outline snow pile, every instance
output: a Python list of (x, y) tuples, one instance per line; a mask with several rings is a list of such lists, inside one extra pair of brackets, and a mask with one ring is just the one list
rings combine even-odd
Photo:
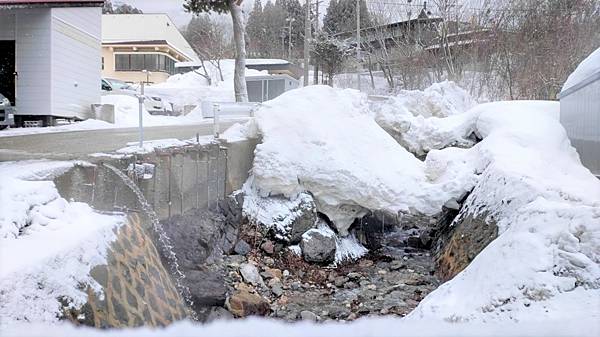
[[(228, 59), (221, 61), (221, 69), (223, 76), (223, 81), (221, 81), (218, 69), (209, 62), (204, 62), (212, 82), (210, 85), (207, 79), (203, 75), (203, 69), (182, 74), (177, 74), (168, 78), (166, 82), (150, 86), (146, 88), (146, 93), (150, 95), (160, 97), (169, 107), (172, 103), (176, 111), (182, 110), (184, 105), (193, 105), (200, 106), (204, 100), (214, 101), (231, 102), (235, 101), (234, 88), (233, 83), (235, 64), (234, 60)], [(250, 69), (246, 69), (246, 76), (268, 75), (268, 73)]]
[(83, 284), (90, 285), (95, 291), (101, 291), (100, 286), (88, 275), (93, 266), (105, 263), (106, 250), (115, 237), (113, 229), (125, 221), (123, 216), (110, 216), (97, 213), (86, 204), (68, 201), (60, 197), (51, 179), (56, 175), (72, 167), (74, 162), (12, 162), (0, 164), (0, 175), (2, 179), (0, 192), (0, 328), (19, 321), (38, 322), (57, 322), (61, 306), (57, 298), (62, 297), (71, 301), (69, 305), (80, 306), (86, 302), (87, 294), (79, 288)]
[[(102, 104), (112, 104), (115, 108), (115, 126), (124, 127), (135, 127), (139, 126), (139, 102), (137, 98), (129, 95), (104, 95), (102, 98)], [(180, 116), (182, 117), (169, 116), (151, 115), (146, 109), (144, 105), (142, 108), (142, 117), (144, 126), (152, 126), (173, 125), (184, 124), (192, 122), (198, 122), (202, 121), (202, 117), (197, 118), (193, 118), (190, 116)]]
[[(447, 161), (448, 167), (465, 165), (464, 158), (469, 158), (472, 171), (481, 172), (478, 183), (461, 212), (482, 216), (497, 223), (500, 236), (481, 252), (464, 271), (429, 295), (411, 315), (411, 319), (434, 317), (451, 321), (488, 320), (519, 320), (581, 319), (579, 315), (600, 318), (600, 183), (580, 162), (558, 120), (558, 102), (498, 102), (478, 106), (471, 112), (478, 115), (476, 129), (485, 139), (454, 161)], [(435, 156), (448, 158), (455, 149), (430, 152)]]
[(286, 93), (263, 105), (256, 113), (257, 131), (264, 137), (255, 152), (252, 187), (262, 196), (279, 195), (292, 198), (305, 191), (310, 191), (315, 199), (318, 210), (328, 216), (342, 236), (347, 235), (349, 227), (356, 217), (364, 215), (367, 210), (384, 210), (395, 213), (399, 211), (432, 214), (439, 212), (442, 205), (450, 199), (459, 197), (472, 187), (469, 183), (455, 181), (456, 177), (445, 177), (441, 179), (429, 179), (425, 172), (426, 165), (402, 147), (374, 121), (367, 112), (368, 105), (365, 96), (354, 90), (339, 90), (324, 86), (312, 86)]
[(580, 63), (576, 69), (567, 79), (563, 86), (562, 91), (564, 91), (585, 80), (595, 74), (600, 72), (600, 48), (598, 48), (588, 56), (585, 60)]
[(469, 137), (473, 133), (472, 126), (473, 114), (463, 114), (476, 104), (469, 94), (454, 83), (446, 81), (441, 83), (437, 83), (422, 91), (401, 91), (397, 96), (391, 97), (385, 102), (373, 102), (371, 108), (378, 124), (391, 134), (398, 142), (411, 152), (421, 156), (433, 149), (441, 149), (449, 146), (470, 147), (475, 143)]

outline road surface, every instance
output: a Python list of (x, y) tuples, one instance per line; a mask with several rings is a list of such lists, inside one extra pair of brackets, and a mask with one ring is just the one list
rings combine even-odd
[[(59, 132), (0, 137), (0, 161), (7, 161), (44, 158), (51, 159), (82, 159), (92, 153), (109, 153), (127, 146), (127, 143), (138, 141), (138, 128), (116, 128), (114, 129), (105, 129)], [(176, 125), (149, 127), (144, 127), (144, 140), (154, 140), (172, 138), (183, 140), (195, 138), (197, 133), (201, 136), (213, 135), (213, 124), (209, 123), (201, 124)], [(221, 121), (220, 130), (225, 130), (235, 123), (247, 120), (246, 118)]]

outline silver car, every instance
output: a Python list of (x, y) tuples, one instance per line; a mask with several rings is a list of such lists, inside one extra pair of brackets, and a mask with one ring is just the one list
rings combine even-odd
[[(138, 94), (137, 90), (129, 84), (123, 81), (115, 79), (107, 78), (102, 78), (102, 89), (105, 93), (120, 94), (134, 96)], [(147, 111), (152, 114), (155, 113), (164, 113), (165, 109), (161, 98), (147, 95), (145, 95), (145, 106)]]
[(1, 130), (9, 126), (14, 126), (14, 108), (8, 98), (0, 93), (0, 130)]

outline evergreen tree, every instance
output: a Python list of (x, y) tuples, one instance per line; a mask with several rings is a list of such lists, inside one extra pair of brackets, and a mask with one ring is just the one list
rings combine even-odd
[[(356, 30), (356, 0), (332, 0), (327, 10), (324, 20), (324, 31), (330, 34), (335, 34), (343, 32), (350, 32)], [(360, 17), (361, 27), (370, 27), (372, 23), (368, 9), (365, 0), (360, 0)]]
[(264, 19), (263, 7), (260, 0), (255, 0), (253, 8), (249, 16), (246, 30), (248, 35), (249, 41), (249, 47), (251, 55), (258, 55), (263, 57), (265, 53), (265, 45), (267, 33), (266, 30), (266, 23)]

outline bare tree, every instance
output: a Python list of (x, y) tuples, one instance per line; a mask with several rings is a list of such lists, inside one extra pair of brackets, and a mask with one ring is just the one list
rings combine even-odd
[(212, 80), (205, 66), (205, 62), (211, 63), (218, 71), (220, 81), (224, 80), (221, 67), (221, 60), (233, 56), (230, 52), (231, 48), (228, 37), (228, 27), (224, 22), (207, 14), (192, 18), (185, 31), (186, 38), (190, 43), (192, 47), (199, 57), (201, 62), (203, 73), (198, 73), (206, 78), (210, 83)]

